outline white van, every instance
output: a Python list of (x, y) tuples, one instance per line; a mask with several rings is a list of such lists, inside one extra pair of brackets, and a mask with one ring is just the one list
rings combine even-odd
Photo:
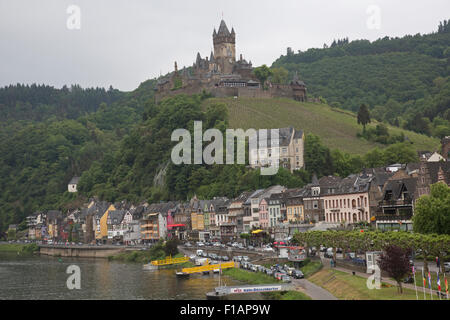
[(209, 262), (208, 258), (199, 258), (195, 259), (195, 264), (196, 266), (200, 266), (208, 264)]
[(200, 249), (196, 251), (196, 255), (200, 257), (203, 256), (204, 251)]

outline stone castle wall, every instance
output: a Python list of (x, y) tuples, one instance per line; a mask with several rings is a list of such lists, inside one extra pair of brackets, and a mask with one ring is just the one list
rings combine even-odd
[(175, 90), (169, 90), (162, 92), (157, 92), (155, 98), (157, 102), (161, 101), (165, 97), (181, 94), (189, 95), (202, 93), (203, 90), (212, 94), (212, 96), (219, 98), (231, 97), (260, 98), (271, 98), (278, 97), (293, 98), (293, 92), (291, 87), (287, 85), (277, 85), (267, 89), (266, 91), (259, 88), (239, 87), (206, 87), (200, 84), (189, 84), (191, 85)]

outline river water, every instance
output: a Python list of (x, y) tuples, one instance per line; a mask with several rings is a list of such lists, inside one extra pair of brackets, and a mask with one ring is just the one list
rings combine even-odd
[[(209, 275), (192, 275), (186, 279), (176, 278), (174, 269), (150, 271), (143, 270), (141, 264), (112, 261), (104, 259), (70, 258), (33, 255), (19, 255), (9, 252), (0, 252), (0, 299), (151, 299), (164, 300), (173, 299), (182, 300), (187, 299), (206, 300), (205, 294), (218, 286), (219, 274)], [(66, 283), (69, 276), (66, 272), (69, 265), (76, 265), (80, 267), (81, 273), (81, 289), (68, 289)], [(241, 296), (232, 296), (231, 299), (264, 299), (260, 294)], [(242, 283), (222, 275), (222, 280), (228, 285), (237, 285)]]

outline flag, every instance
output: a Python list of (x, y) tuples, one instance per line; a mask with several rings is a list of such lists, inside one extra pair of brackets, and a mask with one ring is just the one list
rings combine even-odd
[(446, 279), (444, 275), (445, 281), (446, 293), (448, 299), (448, 286), (447, 277)]
[(439, 275), (439, 272), (437, 272), (437, 284), (439, 292), (441, 291), (441, 287)]
[(423, 284), (424, 289), (426, 286), (426, 279), (424, 274), (424, 270), (422, 267), (422, 270)]
[(429, 270), (428, 275), (429, 289), (431, 289), (431, 275)]

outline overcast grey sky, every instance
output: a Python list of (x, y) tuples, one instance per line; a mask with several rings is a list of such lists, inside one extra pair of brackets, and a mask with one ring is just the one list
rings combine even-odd
[[(256, 66), (263, 64), (269, 65), (290, 47), (296, 51), (330, 44), (333, 39), (341, 38), (374, 40), (386, 36), (402, 36), (406, 34), (427, 33), (437, 30), (438, 22), (450, 18), (450, 0), (371, 0), (279, 0), (275, 1), (257, 0), (226, 0), (221, 1), (199, 0), (0, 0), (0, 86), (18, 83), (43, 83), (59, 87), (76, 83), (84, 87), (93, 86), (113, 87), (123, 90), (133, 90), (143, 81), (173, 70), (174, 61), (178, 62), (179, 67), (192, 65), (198, 51), (202, 56), (209, 55), (212, 48), (212, 33), (214, 27), (218, 28), (222, 15), (229, 28), (234, 27), (237, 34), (236, 39), (237, 55), (241, 53)], [(66, 21), (75, 22), (73, 12), (67, 13), (69, 5), (77, 5), (80, 10), (80, 29), (69, 29)], [(374, 4), (380, 11), (379, 20), (376, 12), (369, 8)]]

